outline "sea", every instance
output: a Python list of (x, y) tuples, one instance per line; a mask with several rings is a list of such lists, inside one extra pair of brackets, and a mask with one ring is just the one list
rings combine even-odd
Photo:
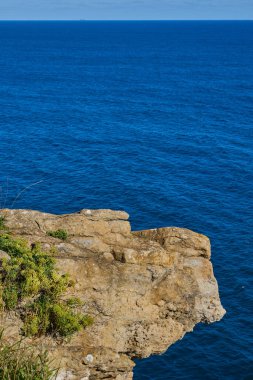
[(0, 22), (0, 207), (36, 209), (52, 213), (70, 213), (85, 208), (91, 209), (106, 208), (127, 210), (133, 230), (138, 230), (166, 226), (184, 227), (207, 235), (211, 240), (214, 272), (218, 282), (221, 300), (227, 312), (222, 321), (209, 325), (201, 324), (161, 355), (136, 361), (133, 380), (253, 380), (253, 208), (252, 202), (253, 172), (253, 21), (107, 21), (16, 22)]

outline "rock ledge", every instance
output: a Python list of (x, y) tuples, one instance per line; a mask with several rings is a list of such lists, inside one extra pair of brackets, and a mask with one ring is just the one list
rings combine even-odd
[[(163, 352), (172, 344), (183, 337), (186, 332), (192, 331), (194, 326), (200, 322), (210, 323), (221, 320), (225, 312), (220, 302), (217, 283), (214, 277), (210, 257), (210, 243), (207, 237), (189, 230), (174, 227), (132, 232), (128, 220), (128, 214), (122, 211), (102, 210), (83, 210), (77, 213), (66, 215), (55, 215), (29, 210), (13, 210), (5, 209), (0, 211), (5, 220), (5, 224), (14, 235), (25, 237), (31, 244), (39, 241), (46, 251), (53, 246), (57, 247), (57, 265), (60, 272), (68, 272), (75, 281), (75, 285), (70, 293), (85, 301), (84, 311), (94, 316), (94, 324), (75, 336), (68, 342), (57, 342), (49, 337), (34, 340), (28, 339), (30, 343), (47, 348), (52, 358), (61, 369), (57, 380), (90, 380), (107, 379), (128, 380), (132, 379), (133, 359), (146, 357)], [(1, 322), (9, 339), (17, 339), (22, 322), (13, 315), (2, 315)], [(48, 236), (46, 231), (60, 229), (68, 231), (68, 239), (64, 241)]]

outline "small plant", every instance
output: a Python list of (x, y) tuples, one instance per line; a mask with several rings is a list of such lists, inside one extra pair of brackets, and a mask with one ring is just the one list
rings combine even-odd
[(92, 323), (92, 319), (80, 312), (83, 303), (77, 298), (71, 298), (63, 300), (66, 289), (74, 284), (67, 274), (60, 275), (55, 269), (55, 260), (49, 253), (42, 251), (39, 244), (34, 244), (31, 248), (25, 240), (13, 237), (6, 233), (0, 234), (0, 250), (7, 252), (10, 258), (1, 260), (0, 273), (0, 306), (6, 310), (16, 310), (19, 314), (24, 323), (22, 330), (23, 335), (28, 336), (40, 336), (44, 334), (67, 337)]
[(55, 380), (58, 372), (56, 369), (51, 369), (52, 363), (49, 361), (47, 352), (45, 351), (39, 353), (35, 353), (33, 347), (29, 347), (23, 345), (21, 340), (13, 344), (4, 343), (3, 338), (3, 330), (0, 333), (0, 380)]
[(12, 289), (11, 285), (7, 285), (9, 286), (5, 286), (2, 292), (2, 300), (4, 305), (7, 310), (12, 310), (17, 306), (18, 302), (18, 292), (15, 286)]
[(5, 222), (4, 224), (5, 220), (3, 216), (0, 216), (0, 230), (2, 230), (6, 229), (5, 224)]
[(60, 229), (59, 229), (55, 231), (48, 231), (47, 234), (48, 235), (53, 237), (56, 238), (63, 240), (66, 240), (68, 238), (68, 234), (66, 230)]
[(48, 333), (54, 336), (69, 337), (74, 333), (79, 331), (83, 328), (93, 323), (92, 318), (77, 311), (76, 306), (71, 306), (68, 304), (68, 300), (64, 301), (53, 302), (50, 298), (42, 295), (35, 302), (28, 306), (27, 313), (24, 321), (23, 332), (26, 336), (42, 335)]
[(3, 229), (4, 225), (4, 217), (0, 216), (0, 229)]
[(72, 297), (68, 299), (67, 298), (66, 303), (67, 305), (73, 308), (75, 307), (79, 307), (83, 306), (83, 302), (78, 298), (76, 297)]
[(50, 310), (52, 323), (51, 328), (52, 328), (52, 332), (56, 331), (61, 336), (71, 336), (74, 332), (79, 331), (84, 327), (88, 326), (92, 323), (92, 319), (89, 317), (82, 314), (78, 312), (73, 311), (69, 306), (63, 303), (59, 303), (54, 305)]

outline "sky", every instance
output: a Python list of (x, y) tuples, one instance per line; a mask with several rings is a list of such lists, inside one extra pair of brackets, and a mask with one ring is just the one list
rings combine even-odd
[(79, 20), (81, 19), (90, 20), (175, 20), (220, 19), (253, 19), (253, 0), (0, 0), (0, 20)]

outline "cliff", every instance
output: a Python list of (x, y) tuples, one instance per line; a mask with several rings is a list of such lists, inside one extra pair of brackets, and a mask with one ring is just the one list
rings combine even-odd
[[(29, 210), (13, 210), (3, 209), (1, 213), (10, 232), (15, 236), (21, 236), (31, 244), (40, 242), (45, 251), (56, 246), (57, 267), (60, 273), (69, 273), (74, 282), (73, 287), (68, 290), (69, 294), (77, 296), (84, 302), (83, 311), (94, 317), (94, 323), (68, 340), (58, 340), (49, 336), (37, 338), (26, 338), (29, 343), (48, 349), (53, 360), (61, 369), (57, 380), (69, 379), (88, 380), (107, 379), (128, 380), (132, 379), (133, 359), (146, 357), (164, 352), (170, 345), (183, 337), (186, 332), (192, 331), (195, 325), (200, 322), (210, 323), (220, 320), (225, 312), (220, 303), (217, 285), (210, 260), (210, 243), (207, 237), (189, 230), (174, 227), (132, 232), (126, 212), (107, 210), (83, 210), (75, 214), (63, 215), (55, 215)], [(1, 314), (1, 324), (10, 341), (18, 338), (22, 324), (17, 314), (11, 312)], [(47, 231), (55, 231), (62, 228), (67, 231), (67, 240), (62, 240), (48, 235)]]

